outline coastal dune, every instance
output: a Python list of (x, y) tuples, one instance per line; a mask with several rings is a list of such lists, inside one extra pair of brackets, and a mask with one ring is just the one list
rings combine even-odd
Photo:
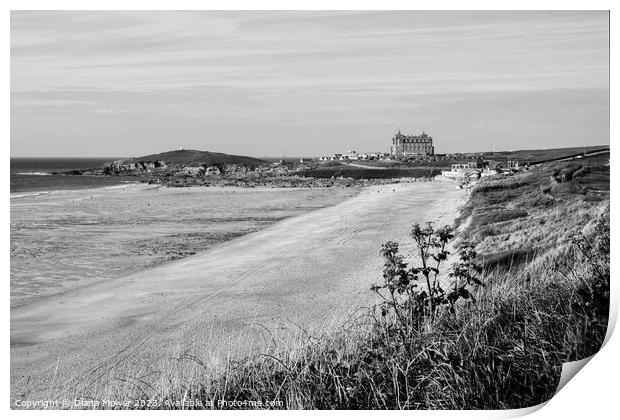
[(450, 186), (437, 183), (411, 183), (369, 187), (356, 196), (338, 204), (281, 221), (263, 230), (239, 237), (202, 253), (119, 278), (82, 287), (44, 298), (11, 310), (11, 400), (88, 396), (124, 371), (161, 373), (160, 367), (184, 354), (191, 354), (206, 363), (214, 363), (264, 349), (276, 341), (289, 339), (304, 330), (321, 331), (337, 328), (358, 308), (373, 302), (370, 284), (381, 281), (382, 263), (379, 251), (381, 244), (389, 240), (399, 241), (404, 255), (414, 252), (407, 232), (411, 223), (433, 221), (443, 224), (452, 223), (465, 193)]

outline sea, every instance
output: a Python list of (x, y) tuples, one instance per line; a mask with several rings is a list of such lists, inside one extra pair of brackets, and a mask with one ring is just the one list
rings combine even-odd
[(56, 190), (68, 190), (94, 188), (138, 182), (137, 178), (131, 177), (72, 176), (58, 175), (53, 173), (75, 170), (97, 168), (108, 162), (116, 160), (119, 158), (10, 158), (10, 188), (11, 196), (18, 196), (24, 194), (44, 193)]

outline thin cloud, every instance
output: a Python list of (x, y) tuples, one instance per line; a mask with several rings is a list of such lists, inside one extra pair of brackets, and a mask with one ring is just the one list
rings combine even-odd
[[(186, 145), (254, 155), (331, 153), (351, 146), (348, 134), (370, 150), (381, 150), (387, 143), (393, 129), (427, 127), (439, 143), (437, 149), (446, 151), (476, 139), (476, 133), (463, 127), (453, 106), (466, 106), (458, 99), (468, 95), (474, 100), (459, 115), (467, 115), (478, 128), (489, 111), (487, 93), (513, 98), (513, 105), (505, 105), (516, 115), (499, 115), (502, 121), (492, 126), (517, 148), (526, 141), (496, 127), (521, 127), (528, 116), (525, 105), (541, 96), (550, 104), (559, 100), (589, 99), (591, 111), (571, 102), (560, 110), (535, 108), (554, 128), (571, 109), (589, 113), (608, 113), (608, 12), (300, 12), (272, 11), (256, 12), (38, 12), (20, 11), (11, 13), (11, 152), (18, 156), (38, 153), (41, 136), (54, 137), (55, 155), (98, 155), (101, 141), (89, 143), (90, 134), (96, 132), (113, 142), (119, 137), (117, 155), (154, 151), (152, 145), (164, 145), (171, 132)], [(541, 145), (553, 146), (576, 141), (608, 142), (608, 127), (592, 127), (596, 140), (541, 129), (545, 135), (532, 134)], [(256, 133), (256, 141), (244, 145), (234, 138), (248, 132)], [(167, 121), (166, 131), (150, 120), (155, 117)], [(580, 119), (583, 124), (600, 124), (599, 118)], [(320, 147), (315, 150), (306, 143), (319, 140)], [(494, 136), (487, 128), (479, 135)], [(369, 121), (376, 125), (375, 131), (367, 128)], [(559, 94), (567, 90), (575, 91), (574, 95)], [(90, 104), (78, 110), (79, 102)], [(591, 96), (592, 89), (603, 94)], [(292, 137), (289, 130), (299, 129)]]

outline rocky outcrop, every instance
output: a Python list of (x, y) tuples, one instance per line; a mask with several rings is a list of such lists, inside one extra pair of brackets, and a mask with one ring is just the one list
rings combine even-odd
[(110, 173), (122, 173), (143, 172), (147, 172), (152, 171), (158, 169), (163, 169), (167, 168), (167, 164), (163, 161), (136, 161), (133, 159), (125, 159), (121, 160), (115, 161), (103, 165), (103, 170)]
[[(253, 167), (245, 164), (197, 165), (167, 163), (161, 160), (151, 161), (146, 161), (131, 159), (124, 159), (104, 164), (102, 168), (89, 171), (89, 175), (98, 171), (100, 175), (117, 175), (130, 176), (134, 175), (145, 176), (172, 176), (209, 177), (232, 176), (242, 176), (254, 173), (272, 172), (275, 168), (263, 167)], [(276, 168), (276, 172), (281, 173), (289, 172), (286, 168)], [(74, 171), (73, 175), (87, 175), (86, 171)]]
[(203, 166), (199, 166), (197, 167), (185, 167), (181, 169), (181, 170), (177, 172), (178, 175), (199, 176), (203, 176), (205, 173), (206, 168)]

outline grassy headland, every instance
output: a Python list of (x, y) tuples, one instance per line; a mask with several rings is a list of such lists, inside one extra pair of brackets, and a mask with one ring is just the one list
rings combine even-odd
[(352, 159), (321, 161), (309, 159), (291, 160), (260, 159), (214, 152), (181, 149), (167, 152), (109, 162), (98, 168), (75, 170), (60, 173), (60, 175), (74, 175), (120, 177), (133, 177), (137, 181), (174, 187), (200, 186), (271, 187), (342, 187), (376, 185), (398, 182), (403, 178), (429, 180), (456, 163), (463, 163), (479, 160), (505, 164), (509, 161), (517, 161), (522, 165), (549, 161), (557, 159), (581, 156), (586, 153), (608, 150), (607, 146), (592, 147), (510, 151), (493, 153), (462, 153), (373, 160), (362, 160)]
[(198, 373), (191, 382), (164, 381), (159, 384), (121, 389), (139, 397), (169, 401), (193, 400), (217, 408), (217, 400), (281, 401), (283, 408), (325, 409), (506, 409), (532, 406), (548, 400), (555, 392), (560, 375), (562, 363), (591, 356), (601, 347), (606, 332), (609, 303), (609, 170), (599, 162), (584, 160), (565, 163), (546, 164), (511, 177), (495, 177), (482, 181), (474, 188), (461, 216), (457, 243), (476, 242), (477, 260), (483, 268), (480, 278), (484, 286), (470, 287), (473, 299), (463, 299), (451, 311), (447, 305), (439, 306), (433, 317), (427, 317), (404, 337), (398, 324), (372, 310), (344, 326), (338, 334), (303, 337), (295, 348), (286, 348), (229, 363), (216, 373), (203, 371), (200, 360), (190, 360)]

